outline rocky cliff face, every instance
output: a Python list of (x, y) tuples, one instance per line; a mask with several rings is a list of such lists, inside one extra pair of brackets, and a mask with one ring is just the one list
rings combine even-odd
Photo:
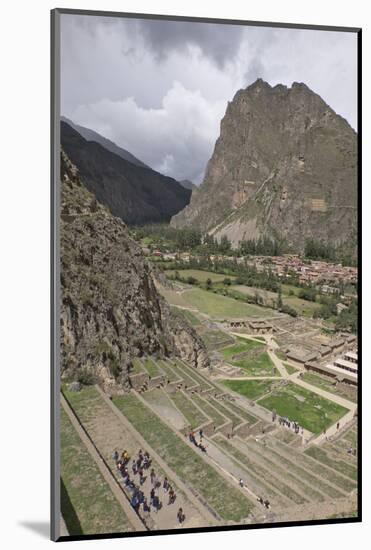
[(347, 241), (353, 247), (356, 235), (357, 179), (357, 135), (344, 119), (339, 116), (317, 95), (304, 84), (294, 83), (291, 88), (281, 85), (273, 87), (260, 79), (244, 90), (240, 90), (229, 104), (221, 124), (221, 130), (202, 185), (193, 191), (190, 204), (172, 219), (171, 224), (177, 227), (195, 226), (220, 238), (223, 234), (227, 235), (236, 247), (241, 239), (253, 239), (264, 235), (285, 237), (290, 245), (296, 249), (301, 250), (307, 238), (329, 241), (336, 245)]
[(174, 315), (155, 287), (150, 268), (137, 244), (132, 240), (124, 223), (109, 212), (85, 187), (76, 168), (62, 151), (61, 168), (61, 324), (62, 376), (75, 376), (83, 371), (92, 374), (108, 388), (125, 382), (132, 358), (146, 354), (162, 357), (174, 354), (180, 356), (196, 368), (209, 365), (205, 347), (194, 331), (186, 322)]
[(137, 225), (153, 222), (169, 222), (170, 218), (186, 206), (190, 202), (191, 190), (185, 188), (172, 178), (163, 175), (149, 168), (133, 164), (94, 141), (88, 141), (67, 123), (61, 121), (61, 144), (67, 155), (76, 166), (87, 189), (93, 193), (100, 202), (108, 207), (114, 215), (120, 217), (126, 224)]

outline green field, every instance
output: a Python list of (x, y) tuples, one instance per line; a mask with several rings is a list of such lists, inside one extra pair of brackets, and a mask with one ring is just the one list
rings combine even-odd
[(160, 291), (162, 295), (170, 305), (174, 306), (189, 307), (190, 307), (187, 301), (185, 300), (183, 291), (182, 293), (181, 293), (174, 290), (165, 289), (160, 287)]
[[(301, 299), (297, 295), (301, 288), (283, 284), (281, 287), (282, 289), (282, 298), (284, 304), (294, 308), (300, 316), (312, 317), (314, 312), (322, 306), (319, 303)], [(263, 299), (265, 305), (272, 306), (272, 303), (277, 301), (278, 297), (278, 293), (255, 287), (251, 287), (244, 285), (236, 285), (230, 288), (232, 288), (245, 295), (254, 296), (257, 294)]]
[(200, 319), (192, 312), (188, 310), (185, 310), (175, 306), (170, 307), (176, 314), (181, 316), (188, 322), (193, 326), (199, 326), (201, 323)]
[[(232, 282), (235, 277), (217, 273), (206, 271), (194, 269), (190, 269), (188, 270), (178, 270), (179, 275), (183, 278), (192, 277), (203, 283), (209, 279), (213, 282), (221, 282), (228, 277)], [(170, 275), (175, 273), (174, 269), (166, 272), (166, 275)]]
[(191, 309), (207, 315), (212, 318), (221, 320), (238, 318), (255, 317), (264, 318), (264, 317), (277, 315), (277, 313), (273, 310), (254, 305), (209, 291), (198, 288), (189, 288), (180, 293), (173, 290), (165, 289), (161, 288), (161, 293), (170, 305)]
[(288, 418), (313, 433), (318, 434), (333, 424), (349, 411), (347, 409), (299, 386), (290, 382), (289, 384), (283, 387), (276, 388), (271, 394), (259, 400), (258, 404), (270, 410), (276, 410), (277, 414)]
[[(299, 369), (295, 367), (284, 361), (283, 364), (287, 371), (290, 375), (296, 373), (294, 372), (298, 372)], [(277, 355), (278, 355), (277, 351), (276, 354)]]
[(198, 452), (192, 449), (165, 424), (157, 415), (151, 414), (148, 408), (133, 394), (124, 396), (114, 397), (113, 402), (148, 442), (151, 447), (160, 455), (182, 480), (193, 487), (224, 520), (240, 521), (248, 516), (252, 509), (253, 505), (241, 492), (223, 477), (200, 456)]
[(266, 317), (273, 314), (271, 310), (254, 305), (252, 305), (224, 296), (208, 291), (196, 288), (184, 292), (182, 296), (189, 306), (216, 319), (220, 319), (252, 317)]
[(250, 399), (254, 400), (269, 392), (274, 382), (270, 380), (242, 380), (224, 379), (220, 381), (224, 386), (233, 391)]
[(243, 357), (237, 360), (230, 361), (231, 364), (241, 368), (245, 371), (246, 375), (253, 376), (280, 376), (276, 369), (274, 365), (267, 352), (263, 352), (255, 357), (251, 358), (245, 358)]
[(227, 347), (219, 351), (226, 360), (230, 359), (234, 356), (251, 350), (252, 349), (264, 348), (264, 344), (259, 342), (242, 338), (238, 338), (235, 344)]
[(231, 336), (224, 332), (219, 330), (206, 330), (198, 333), (202, 339), (209, 350), (213, 350), (218, 348), (223, 345), (232, 344), (234, 340)]
[(321, 304), (317, 302), (313, 302), (299, 298), (296, 296), (289, 296), (287, 297), (283, 297), (283, 303), (293, 308), (297, 311), (300, 316), (311, 317), (315, 311), (321, 308)]
[(65, 411), (61, 409), (61, 429), (60, 433), (61, 441), (61, 511), (70, 535), (95, 534), (132, 531), (133, 529), (127, 517), (100, 472), (95, 462), (87, 450), (71, 423)]

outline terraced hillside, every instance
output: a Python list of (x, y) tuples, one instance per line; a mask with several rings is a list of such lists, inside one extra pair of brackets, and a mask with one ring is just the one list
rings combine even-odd
[[(216, 378), (211, 377), (208, 369), (194, 369), (178, 358), (160, 359), (144, 357), (135, 362), (131, 373), (132, 389), (128, 392), (109, 397), (98, 387), (86, 387), (78, 392), (65, 391), (69, 406), (106, 463), (111, 475), (119, 486), (125, 489), (112, 457), (112, 451), (126, 449), (133, 458), (140, 449), (148, 450), (153, 460), (152, 465), (161, 482), (167, 476), (177, 495), (176, 506), (167, 504), (167, 495), (161, 486), (158, 491), (162, 505), (159, 511), (145, 516), (138, 514), (146, 530), (224, 524), (300, 520), (331, 517), (347, 517), (356, 514), (357, 482), (356, 433), (355, 421), (345, 425), (335, 436), (317, 443), (318, 436), (307, 432), (297, 433), (272, 420), (271, 413), (257, 402), (231, 392)], [(180, 526), (175, 515), (179, 505), (186, 511), (186, 521)], [(144, 481), (142, 490), (149, 493), (151, 485), (149, 478)]]

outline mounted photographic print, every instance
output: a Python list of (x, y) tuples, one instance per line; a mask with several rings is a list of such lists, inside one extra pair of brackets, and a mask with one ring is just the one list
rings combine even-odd
[(52, 13), (52, 539), (70, 540), (352, 521), (361, 521), (360, 498), (359, 400), (361, 380), (358, 333), (359, 200), (360, 29), (56, 9)]

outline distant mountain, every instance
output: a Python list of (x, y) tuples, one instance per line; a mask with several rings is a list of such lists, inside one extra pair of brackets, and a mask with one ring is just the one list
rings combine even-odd
[(192, 190), (196, 188), (197, 186), (192, 182), (190, 180), (184, 179), (185, 180), (180, 180), (179, 182), (184, 188)]
[(138, 166), (113, 153), (100, 144), (94, 141), (88, 141), (78, 132), (67, 123), (62, 120), (61, 125), (61, 144), (71, 161), (77, 167), (86, 186), (96, 197), (100, 202), (108, 207), (114, 215), (131, 225), (138, 225), (149, 223), (167, 222), (190, 202), (191, 191), (183, 187), (174, 179), (163, 175), (149, 168)]
[(238, 91), (230, 103), (221, 122), (220, 135), (216, 142), (213, 154), (209, 161), (203, 183), (193, 191), (190, 204), (172, 219), (171, 224), (176, 227), (196, 227), (215, 236), (219, 240), (225, 234), (236, 247), (240, 240), (262, 237), (284, 237), (292, 248), (301, 251), (309, 238), (337, 245), (343, 244), (354, 250), (357, 232), (357, 135), (345, 119), (338, 115), (315, 93), (302, 83), (295, 83), (289, 88), (283, 85), (272, 86), (259, 79), (246, 89)]
[(71, 127), (75, 129), (78, 133), (88, 141), (94, 141), (98, 143), (104, 147), (109, 151), (134, 164), (146, 168), (150, 168), (150, 167), (138, 159), (128, 151), (116, 145), (115, 143), (96, 132), (86, 127), (78, 125), (71, 120), (66, 117), (61, 116), (61, 121), (68, 123)]
[(62, 149), (61, 156), (61, 217), (60, 222), (61, 244), (61, 336), (62, 356), (61, 369), (62, 377), (79, 379), (79, 373), (87, 371), (108, 391), (128, 383), (129, 370), (135, 357), (153, 355), (163, 358), (176, 355), (195, 367), (206, 367), (210, 363), (205, 346), (192, 327), (179, 315), (175, 315), (156, 289), (151, 266), (147, 263), (139, 246), (130, 236), (128, 229), (122, 221), (110, 213), (86, 188), (77, 169)]

